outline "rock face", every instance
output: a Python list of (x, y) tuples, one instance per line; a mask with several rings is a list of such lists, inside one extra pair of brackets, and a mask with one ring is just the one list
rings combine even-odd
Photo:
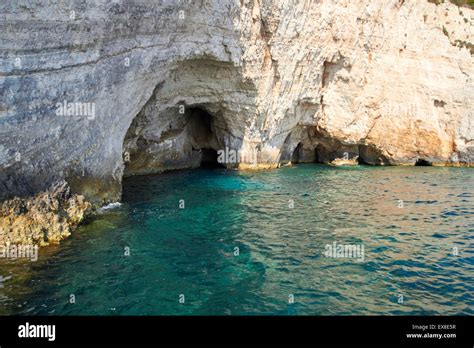
[(358, 163), (358, 156), (355, 156), (355, 157), (351, 159), (341, 158), (337, 158), (330, 162), (330, 165), (339, 166), (350, 166), (357, 165)]
[(296, 1), (266, 0), (69, 1), (71, 2), (20, 0), (0, 4), (0, 194), (0, 199), (32, 195), (65, 178), (74, 191), (99, 204), (120, 199), (122, 177), (179, 168), (190, 168), (215, 159), (215, 152), (227, 148), (238, 151), (240, 161), (226, 166), (245, 168), (274, 167), (291, 162), (330, 162), (346, 153), (366, 164), (415, 164), (419, 160), (442, 165), (470, 165), (474, 157), (474, 97), (472, 43), (474, 10), (447, 2), (437, 5), (429, 1), (373, 0)]
[(85, 201), (83, 196), (71, 194), (69, 189), (67, 183), (63, 181), (51, 187), (48, 191), (40, 193), (33, 197), (28, 199), (21, 199), (17, 198), (3, 202), (0, 206), (0, 245), (34, 245), (43, 246), (51, 244), (56, 244), (70, 235), (72, 230), (79, 224), (90, 210), (91, 204)]

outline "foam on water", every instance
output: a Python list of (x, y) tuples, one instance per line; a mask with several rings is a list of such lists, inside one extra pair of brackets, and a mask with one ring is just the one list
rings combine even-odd
[(110, 203), (104, 206), (99, 208), (98, 211), (99, 212), (104, 212), (113, 209), (119, 208), (122, 204), (119, 202), (112, 202), (114, 203)]

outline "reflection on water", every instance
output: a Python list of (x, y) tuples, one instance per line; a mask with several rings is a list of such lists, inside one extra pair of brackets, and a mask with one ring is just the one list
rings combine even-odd
[[(80, 229), (62, 245), (43, 249), (37, 262), (29, 262), (0, 260), (0, 275), (13, 277), (0, 284), (0, 314), (110, 314), (114, 315), (181, 314), (281, 314), (285, 315), (444, 314), (474, 314), (474, 236), (473, 171), (467, 168), (377, 167), (336, 168), (318, 165), (303, 165), (279, 170), (246, 173), (222, 170), (181, 171), (157, 176), (137, 177), (125, 181), (122, 207), (102, 213)], [(329, 258), (324, 255), (325, 245), (334, 243), (364, 246), (364, 263), (352, 258)], [(75, 296), (76, 304), (69, 303), (71, 293)], [(131, 256), (125, 256), (128, 247)]]

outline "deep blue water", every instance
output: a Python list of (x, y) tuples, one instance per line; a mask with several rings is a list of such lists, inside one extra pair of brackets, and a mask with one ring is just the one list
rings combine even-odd
[[(210, 315), (227, 314), (332, 315), (401, 314), (430, 315), (474, 314), (474, 171), (468, 168), (390, 167), (359, 166), (352, 168), (339, 168), (320, 165), (301, 165), (271, 171), (249, 172), (210, 170), (177, 171), (160, 175), (125, 179), (122, 206), (97, 215), (60, 245), (41, 249), (38, 262), (0, 260), (0, 276), (11, 276), (0, 286), (0, 314), (119, 315)], [(325, 257), (325, 247), (334, 243), (364, 245), (364, 260)], [(69, 302), (71, 293), (75, 295), (75, 304)], [(179, 209), (180, 200), (184, 200), (184, 209)]]

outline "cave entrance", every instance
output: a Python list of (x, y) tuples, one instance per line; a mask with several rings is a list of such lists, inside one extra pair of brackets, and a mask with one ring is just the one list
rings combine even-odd
[(418, 158), (415, 163), (415, 166), (432, 166), (432, 163), (425, 159), (419, 158)]
[(218, 162), (218, 155), (217, 151), (213, 149), (205, 148), (206, 149), (201, 149), (202, 156), (201, 158), (200, 167), (203, 168), (213, 169), (218, 168), (224, 168), (224, 165)]
[(218, 151), (224, 147), (221, 143), (223, 126), (218, 112), (215, 114), (207, 111), (207, 105), (194, 105), (186, 106), (183, 101), (175, 106), (158, 111), (156, 109), (156, 103), (152, 99), (134, 119), (125, 136), (123, 148), (124, 176), (142, 175), (160, 173), (165, 171), (203, 167), (208, 168), (225, 168), (225, 163), (219, 163)]
[(188, 133), (195, 148), (202, 149), (211, 142), (215, 137), (212, 128), (212, 116), (205, 110), (199, 107), (191, 107), (187, 110), (186, 117), (188, 123), (187, 128)]
[(330, 160), (330, 151), (328, 148), (321, 144), (318, 144), (315, 149), (314, 151), (315, 163), (328, 163)]
[(300, 161), (302, 148), (302, 144), (300, 143), (299, 143), (293, 152), (291, 158), (291, 163), (294, 164), (298, 164)]
[(224, 164), (218, 163), (218, 142), (214, 130), (214, 120), (212, 115), (204, 109), (200, 107), (192, 107), (188, 109), (187, 118), (188, 123), (187, 130), (192, 145), (193, 151), (200, 151), (200, 168), (225, 168)]

